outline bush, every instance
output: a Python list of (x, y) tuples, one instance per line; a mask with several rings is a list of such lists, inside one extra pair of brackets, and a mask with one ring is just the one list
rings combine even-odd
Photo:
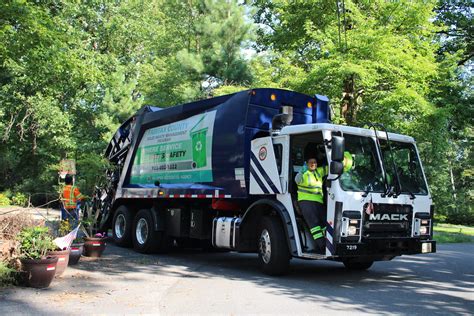
[(474, 226), (474, 211), (470, 210), (472, 211), (456, 212), (455, 212), (448, 214), (447, 218), (447, 222), (452, 224), (456, 224), (470, 226)]
[(8, 264), (2, 261), (0, 261), (0, 288), (3, 287), (13, 284), (14, 284), (14, 279), (13, 274), (15, 271), (15, 270), (9, 267)]
[(438, 214), (435, 213), (434, 217), (434, 221), (437, 223), (446, 223), (447, 217), (446, 215)]
[(11, 202), (7, 195), (3, 193), (0, 193), (0, 206), (6, 206), (11, 205)]
[(12, 197), (12, 199), (11, 200), (14, 206), (15, 205), (24, 207), (27, 206), (28, 200), (27, 196), (25, 194), (18, 192)]

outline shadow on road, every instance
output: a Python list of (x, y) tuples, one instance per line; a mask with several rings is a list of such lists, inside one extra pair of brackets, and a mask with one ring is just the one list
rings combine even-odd
[(144, 255), (138, 254), (129, 249), (119, 248), (111, 244), (103, 258), (98, 260), (83, 262), (76, 268), (88, 271), (95, 270), (110, 276), (117, 276), (127, 272), (138, 272), (187, 278), (223, 278), (227, 280), (252, 282), (258, 286), (268, 289), (277, 294), (301, 301), (315, 301), (333, 311), (338, 305), (342, 311), (349, 307), (354, 312), (383, 314), (404, 313), (414, 313), (427, 314), (435, 313), (446, 314), (459, 313), (473, 314), (473, 286), (474, 276), (471, 265), (473, 258), (473, 245), (468, 245), (470, 252), (455, 250), (445, 250), (438, 254), (407, 257), (403, 257), (390, 262), (376, 262), (370, 271), (356, 272), (346, 270), (342, 264), (336, 262), (292, 260), (291, 271), (286, 277), (271, 277), (261, 274), (255, 254), (220, 253), (204, 253), (198, 250), (186, 249), (163, 255)]

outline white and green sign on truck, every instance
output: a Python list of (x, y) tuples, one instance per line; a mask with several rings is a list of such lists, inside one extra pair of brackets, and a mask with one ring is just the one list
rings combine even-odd
[(216, 111), (212, 111), (194, 116), (171, 124), (164, 125), (149, 129), (145, 133), (138, 147), (135, 157), (131, 173), (130, 184), (152, 184), (156, 181), (171, 183), (213, 182), (212, 171), (212, 137)]

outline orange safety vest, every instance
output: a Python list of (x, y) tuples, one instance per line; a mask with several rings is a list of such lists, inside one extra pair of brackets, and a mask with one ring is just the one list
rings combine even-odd
[(77, 204), (77, 200), (81, 200), (82, 199), (82, 195), (80, 192), (78, 187), (71, 185), (66, 185), (63, 190), (62, 199), (63, 204), (66, 209), (75, 209)]

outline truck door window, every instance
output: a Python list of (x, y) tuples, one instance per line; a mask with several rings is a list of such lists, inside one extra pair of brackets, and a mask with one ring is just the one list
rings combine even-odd
[[(319, 167), (327, 165), (327, 159), (324, 146), (322, 132), (314, 132), (312, 133), (304, 134), (292, 136), (291, 140), (290, 151), (291, 162), (290, 171), (290, 175), (291, 179), (293, 179), (309, 157), (316, 158)], [(290, 181), (290, 185), (294, 186), (289, 189), (296, 192), (296, 184), (294, 181)]]
[(378, 159), (376, 147), (374, 140), (369, 137), (348, 134), (344, 134), (345, 142), (345, 150), (351, 154), (353, 158), (353, 165), (351, 169), (343, 173), (340, 178), (340, 183), (343, 190), (354, 191), (364, 191), (368, 190), (378, 192), (382, 192), (384, 188), (381, 167)]

